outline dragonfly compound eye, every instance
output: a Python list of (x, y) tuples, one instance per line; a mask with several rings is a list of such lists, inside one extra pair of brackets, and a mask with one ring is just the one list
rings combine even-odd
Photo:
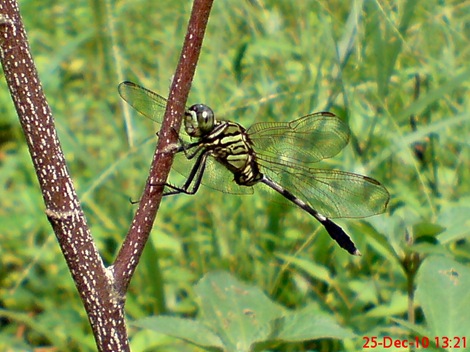
[(200, 137), (205, 135), (209, 133), (213, 130), (215, 123), (215, 118), (212, 109), (205, 105), (201, 104), (196, 104), (189, 108), (186, 114), (185, 121), (185, 125), (186, 131), (190, 136), (195, 137)]

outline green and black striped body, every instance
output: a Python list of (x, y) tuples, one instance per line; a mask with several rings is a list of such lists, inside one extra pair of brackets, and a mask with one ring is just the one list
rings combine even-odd
[(201, 138), (200, 142), (200, 146), (204, 148), (206, 153), (208, 153), (234, 174), (234, 180), (238, 185), (247, 186), (252, 186), (260, 181), (263, 176), (260, 171), (259, 166), (256, 160), (256, 155), (246, 129), (239, 124), (229, 121), (218, 121), (211, 133)]

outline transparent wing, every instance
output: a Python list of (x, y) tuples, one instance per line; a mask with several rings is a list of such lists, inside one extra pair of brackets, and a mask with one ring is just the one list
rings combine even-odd
[(120, 96), (135, 109), (144, 116), (158, 123), (162, 122), (163, 115), (167, 104), (167, 99), (151, 91), (132, 82), (126, 81), (119, 84), (118, 89)]
[[(225, 167), (210, 156), (206, 162), (204, 173), (201, 182), (206, 187), (226, 193), (240, 195), (244, 195), (253, 194), (253, 187), (241, 186), (234, 182), (234, 175)], [(187, 178), (195, 163), (188, 159), (183, 152), (175, 154), (175, 157), (172, 168), (173, 169), (182, 175)], [(196, 155), (192, 160), (198, 159)]]
[(355, 218), (366, 217), (384, 212), (390, 197), (388, 191), (377, 181), (366, 176), (334, 170), (320, 169), (302, 167), (298, 165), (294, 168), (286, 167), (285, 162), (279, 163), (275, 160), (261, 157), (258, 161), (265, 175), (281, 185), (286, 189), (311, 205), (317, 211), (330, 218)]
[(264, 155), (267, 159), (274, 158), (279, 162), (285, 162), (291, 164), (309, 164), (317, 162), (323, 159), (330, 158), (338, 153), (348, 144), (350, 132), (348, 126), (334, 114), (327, 112), (320, 112), (308, 115), (290, 122), (274, 122), (256, 123), (248, 129), (248, 133), (254, 145), (256, 153), (260, 155)]
[(227, 169), (227, 168), (218, 162), (212, 157), (208, 157), (206, 165), (206, 168), (203, 179), (203, 184), (208, 187), (225, 193), (240, 195), (246, 195), (253, 194), (253, 187), (249, 186), (241, 186), (237, 184), (234, 180), (234, 174)]

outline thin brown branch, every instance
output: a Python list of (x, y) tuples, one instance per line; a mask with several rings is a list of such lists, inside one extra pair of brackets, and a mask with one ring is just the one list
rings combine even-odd
[(185, 106), (198, 60), (213, 0), (195, 0), (193, 6), (187, 32), (177, 68), (170, 91), (169, 100), (159, 137), (159, 141), (150, 170), (150, 174), (142, 197), (128, 234), (118, 255), (114, 266), (116, 281), (119, 286), (119, 292), (125, 293), (137, 265), (150, 232), (162, 198), (163, 187), (154, 185), (164, 184), (168, 177), (173, 159), (173, 155), (161, 151), (169, 150), (169, 146), (174, 145), (178, 140), (174, 131), (179, 131)]

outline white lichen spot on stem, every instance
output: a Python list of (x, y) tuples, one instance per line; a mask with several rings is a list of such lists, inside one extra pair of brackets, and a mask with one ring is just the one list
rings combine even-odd
[(4, 24), (11, 25), (13, 24), (13, 21), (9, 19), (6, 15), (0, 13), (0, 25)]
[(55, 211), (50, 209), (46, 209), (45, 212), (47, 216), (51, 219), (56, 220), (65, 220), (80, 215), (80, 213), (78, 210), (64, 211)]

